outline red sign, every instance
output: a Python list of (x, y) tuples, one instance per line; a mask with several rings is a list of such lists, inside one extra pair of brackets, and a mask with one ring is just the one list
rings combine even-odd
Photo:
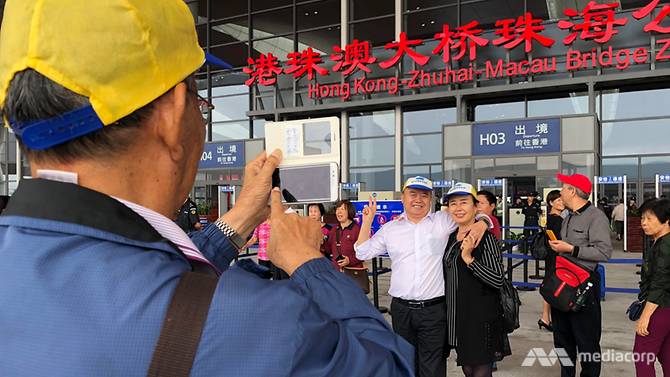
[[(442, 32), (435, 34), (434, 39), (439, 42), (432, 52), (434, 56), (441, 56), (446, 66), (442, 71), (428, 72), (421, 69), (409, 72), (410, 78), (393, 77), (381, 79), (356, 78), (351, 82), (332, 84), (309, 83), (308, 92), (310, 98), (339, 97), (346, 101), (353, 95), (380, 92), (397, 93), (403, 86), (410, 89), (470, 82), (481, 79), (497, 79), (557, 72), (557, 57), (533, 59), (509, 62), (504, 59), (480, 61), (476, 70), (471, 62), (476, 60), (477, 50), (489, 44), (512, 50), (523, 44), (525, 53), (531, 53), (534, 42), (549, 49), (556, 41), (542, 34), (545, 29), (542, 19), (536, 18), (529, 12), (515, 19), (503, 19), (496, 22), (495, 39), (489, 40), (482, 36), (483, 31), (476, 20), (452, 30), (448, 24), (443, 25)], [(392, 58), (377, 63), (377, 58), (373, 56), (369, 42), (356, 40), (344, 47), (334, 46), (330, 59), (336, 63), (332, 70), (347, 76), (359, 71), (371, 73), (370, 65), (376, 64), (383, 69), (388, 69), (398, 64), (405, 55), (421, 67), (426, 65), (432, 58), (415, 51), (425, 42), (420, 39), (408, 39), (406, 33), (402, 32), (398, 40), (385, 45), (384, 49), (396, 51)], [(558, 27), (568, 33), (563, 39), (564, 45), (571, 45), (577, 39), (605, 44), (619, 33), (619, 28), (627, 24), (628, 18), (618, 18), (616, 13), (619, 3), (601, 4), (590, 1), (582, 10), (567, 9), (563, 12), (571, 19), (558, 21)], [(635, 64), (642, 64), (658, 61), (670, 60), (670, 38), (656, 40), (657, 47), (654, 54), (646, 47), (614, 50), (611, 46), (589, 51), (568, 50), (563, 59), (566, 71), (600, 68), (613, 68), (624, 70)], [(316, 74), (324, 76), (331, 72), (322, 66), (323, 58), (310, 47), (303, 51), (288, 54), (287, 68), (283, 71), (297, 79), (307, 74), (308, 80), (313, 80)], [(249, 65), (243, 71), (251, 76), (245, 84), (274, 85), (278, 74), (282, 73), (282, 68), (274, 55), (261, 55), (257, 60), (248, 59)], [(670, 34), (670, 26), (660, 26), (670, 14), (670, 5), (664, 5), (654, 18), (643, 27), (644, 32)], [(648, 17), (659, 4), (659, 0), (652, 0), (649, 4), (633, 13), (633, 17), (638, 20)], [(447, 65), (452, 60), (461, 62), (467, 53), (470, 66), (454, 70)]]

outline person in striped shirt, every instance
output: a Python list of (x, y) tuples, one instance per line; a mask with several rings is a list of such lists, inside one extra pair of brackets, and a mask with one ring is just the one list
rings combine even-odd
[(450, 235), (443, 260), (447, 314), (447, 344), (457, 352), (457, 364), (462, 367), (465, 376), (491, 376), (493, 363), (512, 353), (502, 321), (502, 310), (499, 290), (503, 284), (504, 274), (499, 246), (494, 235), (487, 230), (478, 246), (470, 230), (477, 214), (477, 192), (469, 183), (456, 183), (447, 194), (448, 211), (458, 226), (458, 231)]

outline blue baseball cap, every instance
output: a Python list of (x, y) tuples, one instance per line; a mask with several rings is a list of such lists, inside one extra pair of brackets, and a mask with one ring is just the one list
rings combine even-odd
[(416, 176), (408, 179), (405, 183), (403, 187), (403, 191), (408, 188), (412, 188), (422, 190), (429, 191), (433, 191), (433, 185), (432, 181), (424, 177), (420, 176)]

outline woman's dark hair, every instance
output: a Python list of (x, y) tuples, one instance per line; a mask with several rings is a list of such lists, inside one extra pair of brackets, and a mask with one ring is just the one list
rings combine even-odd
[(353, 221), (355, 217), (356, 213), (354, 205), (348, 200), (341, 200), (336, 203), (335, 207), (336, 209), (344, 205), (347, 210), (347, 215), (349, 220)]
[(557, 199), (560, 198), (560, 190), (552, 190), (547, 194), (546, 201), (548, 209), (547, 212), (550, 212), (552, 208), (552, 204), (551, 203)]
[(657, 199), (653, 198), (655, 199), (650, 199), (644, 202), (640, 208), (639, 213), (643, 214), (646, 212), (650, 212), (655, 215), (661, 224), (667, 223), (670, 219), (670, 200), (666, 199)]
[(315, 206), (317, 207), (319, 211), (321, 216), (324, 216), (325, 212), (325, 208), (322, 203), (310, 203), (308, 206), (308, 212), (311, 207)]

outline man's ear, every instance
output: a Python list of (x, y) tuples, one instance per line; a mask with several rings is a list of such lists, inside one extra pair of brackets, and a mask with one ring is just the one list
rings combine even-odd
[(184, 158), (185, 152), (183, 144), (185, 128), (183, 122), (187, 108), (188, 102), (187, 98), (188, 92), (186, 84), (181, 82), (164, 95), (158, 100), (156, 106), (156, 117), (154, 125), (154, 131), (156, 135), (167, 148), (173, 161), (180, 161)]

